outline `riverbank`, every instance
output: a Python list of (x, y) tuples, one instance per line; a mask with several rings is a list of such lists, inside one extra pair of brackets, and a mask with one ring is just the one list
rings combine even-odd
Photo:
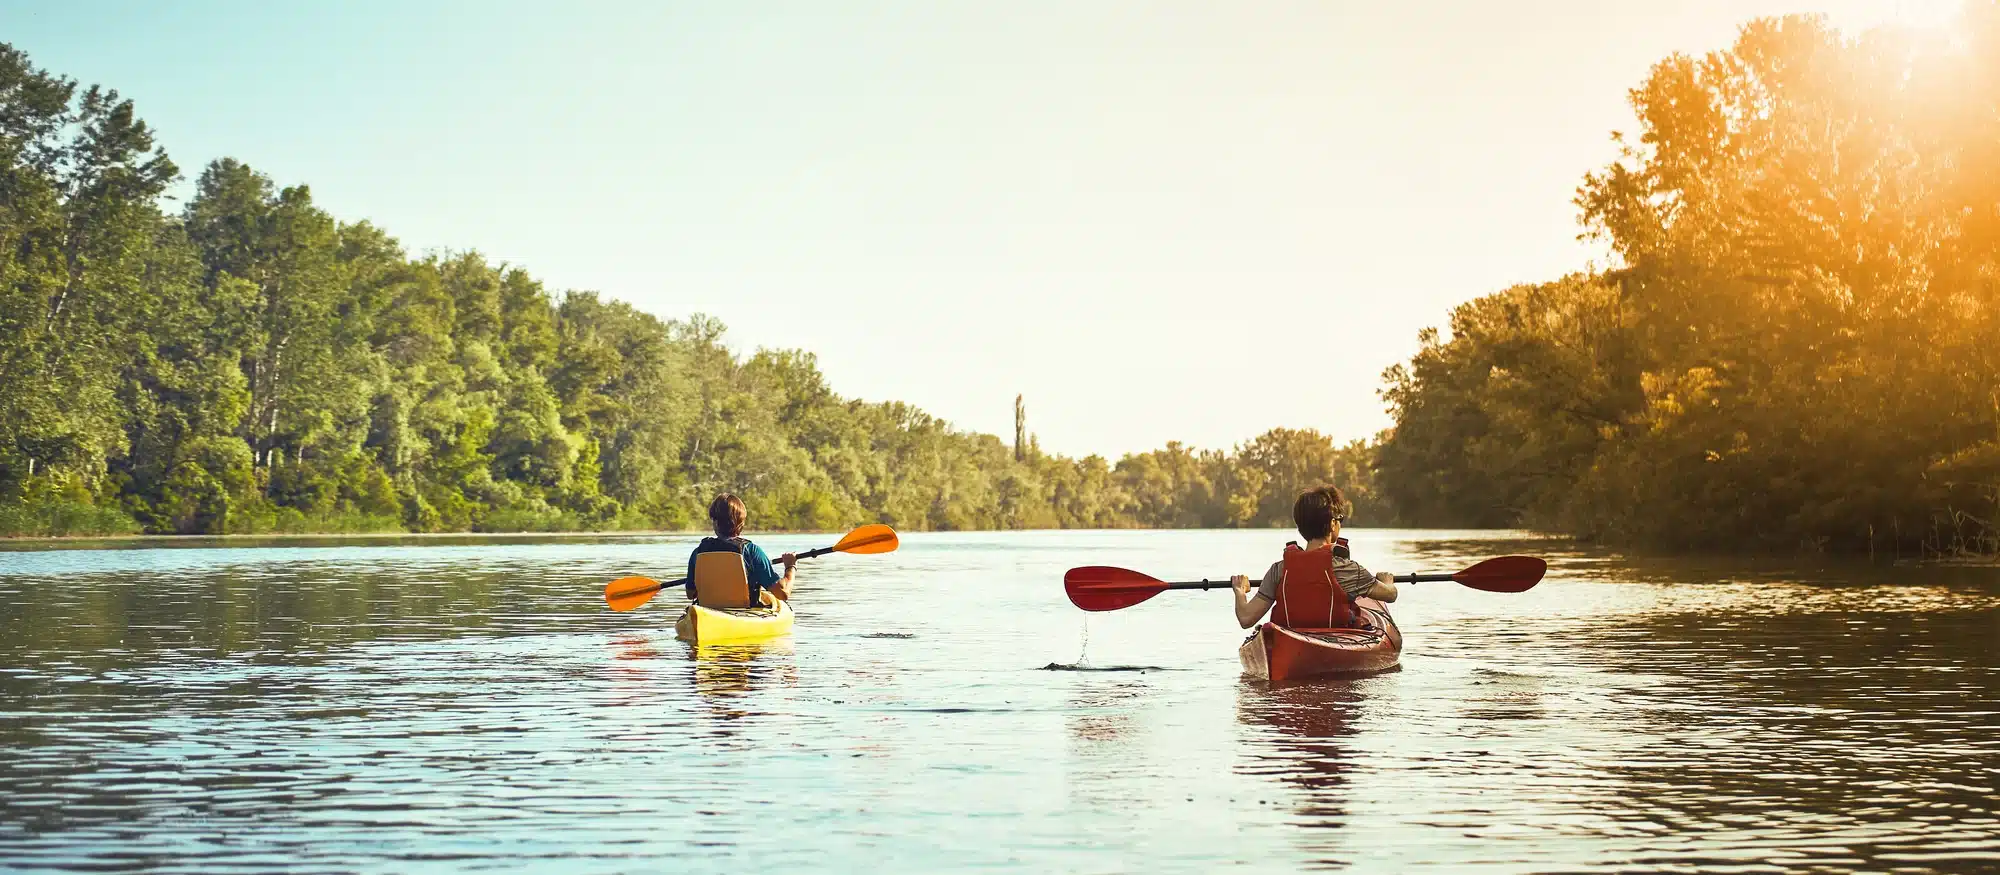
[[(147, 534), (46, 536), (0, 536), (0, 552), (46, 549), (124, 549), (163, 546), (292, 547), (354, 543), (439, 545), (511, 542), (527, 544), (593, 540), (616, 541), (655, 538), (695, 538), (708, 535), (707, 529), (675, 529), (479, 532), (326, 532), (202, 535)], [(1827, 562), (1835, 566), (1894, 568), (1907, 567), (1978, 569), (2000, 568), (2000, 555), (1903, 555), (1800, 551), (1789, 553), (1762, 551), (1682, 551), (1622, 549), (1590, 544), (1561, 532), (1495, 529), (1478, 531), (1484, 536), (1504, 536), (1521, 544), (1536, 543), (1544, 545), (1527, 551), (1536, 554), (1580, 549), (1609, 552), (1641, 566), (1659, 562), (1694, 562), (1717, 570), (1732, 569), (1754, 575), (1772, 565)], [(1357, 539), (1421, 540), (1460, 531), (1418, 527), (1363, 527), (1348, 530)], [(940, 535), (976, 535), (1037, 532), (1079, 534), (1165, 530), (1154, 529), (1106, 528), (1100, 529), (984, 530), (921, 533)], [(762, 529), (753, 533), (757, 538), (842, 534), (845, 528), (825, 529)], [(1268, 529), (1276, 543), (1291, 535), (1284, 530)]]
[[(686, 529), (652, 529), (648, 530), (528, 531), (506, 532), (337, 532), (195, 535), (146, 534), (38, 536), (0, 536), (0, 549), (41, 545), (88, 546), (93, 544), (124, 545), (170, 544), (181, 545), (212, 542), (240, 545), (254, 542), (361, 541), (405, 540), (435, 542), (457, 539), (483, 540), (545, 540), (707, 536), (708, 530)], [(754, 533), (760, 535), (836, 534), (843, 530), (793, 530), (773, 529)]]

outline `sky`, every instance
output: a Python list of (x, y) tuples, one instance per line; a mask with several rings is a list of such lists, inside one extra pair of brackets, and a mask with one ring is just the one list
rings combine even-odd
[(235, 156), (286, 185), (303, 183), (339, 219), (374, 221), (415, 253), (472, 250), (528, 270), (554, 290), (596, 290), (668, 319), (706, 312), (725, 321), (731, 346), (810, 349), (835, 390), (850, 398), (908, 401), (963, 428), (1010, 435), (1016, 393), (1044, 450), (1115, 457), (1178, 442), (1225, 449), (1279, 425), (1362, 439), (1391, 424), (1378, 395), (1382, 370), (1414, 353), (1420, 328), (1445, 325), (1451, 307), (1484, 294), (1608, 263), (1602, 244), (1582, 239), (1572, 198), (1584, 174), (1616, 158), (1611, 132), (1634, 129), (1626, 95), (1662, 57), (1725, 48), (1743, 22), (1762, 15), (1820, 11), (1844, 29), (1946, 22), (1957, 0), (1512, 0), (1085, 2), (506, 3), (0, 2), (0, 35), (46, 69), (129, 96), (190, 180), (212, 159)]

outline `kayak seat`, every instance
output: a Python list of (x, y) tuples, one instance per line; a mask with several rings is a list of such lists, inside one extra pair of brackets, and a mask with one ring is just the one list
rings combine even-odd
[(694, 579), (696, 591), (695, 603), (709, 608), (736, 609), (759, 607), (759, 601), (751, 598), (746, 566), (741, 555), (737, 553), (716, 551), (695, 554)]

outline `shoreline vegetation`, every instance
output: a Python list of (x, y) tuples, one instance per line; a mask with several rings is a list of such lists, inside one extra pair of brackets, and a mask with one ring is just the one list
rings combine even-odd
[(24, 54), (0, 43), (0, 537), (690, 531), (714, 492), (744, 495), (761, 530), (828, 531), (878, 521), (906, 530), (1284, 527), (1298, 489), (1330, 481), (1348, 491), (1359, 526), (1535, 529), (1650, 549), (2000, 556), (2000, 145), (2000, 5), (1974, 0), (1952, 33), (1880, 30), (1849, 38), (1814, 16), (1751, 21), (1728, 50), (1663, 59), (1629, 95), (1639, 123), (1614, 163), (1584, 178), (1575, 196), (1585, 234), (1607, 243), (1619, 266), (1506, 289), (1454, 308), (1447, 332), (1425, 330), (1416, 357), (1383, 373), (1394, 427), (1371, 440), (1340, 443), (1315, 431), (1277, 428), (1226, 452), (1169, 445), (1113, 461), (1043, 454), (1018, 411), (1014, 441), (962, 431), (902, 402), (869, 403), (836, 395), (804, 350), (729, 351), (712, 317), (665, 320), (591, 291), (551, 292), (525, 271), (466, 251), (412, 255), (380, 228), (327, 215), (303, 185), (285, 187), (233, 158), (209, 163), (184, 208), (168, 213), (162, 195), (181, 174), (128, 100), (36, 68)]
[(1630, 95), (1639, 128), (1620, 136), (1621, 158), (1585, 178), (1574, 197), (1586, 234), (1609, 245), (1619, 267), (1506, 289), (1455, 308), (1448, 335), (1425, 331), (1418, 355), (1384, 374), (1396, 427), (1379, 446), (1374, 475), (1404, 522), (1523, 526), (1663, 550), (1799, 550), (1956, 556), (2000, 556), (2000, 2), (1971, 0), (1956, 26), (1934, 30), (1882, 28), (1849, 38), (1814, 16), (1753, 21), (1727, 50), (1662, 60)]
[(804, 350), (730, 351), (720, 322), (702, 315), (667, 321), (587, 290), (552, 293), (525, 271), (467, 252), (412, 255), (370, 222), (341, 222), (315, 205), (306, 186), (285, 187), (233, 158), (210, 162), (182, 210), (166, 212), (163, 194), (181, 174), (128, 99), (36, 68), (21, 51), (0, 46), (0, 534), (46, 536), (615, 531), (697, 529), (715, 492), (742, 494), (759, 530), (842, 530), (864, 521), (920, 530), (1243, 526), (1282, 523), (1297, 487), (1331, 478), (1347, 485), (1368, 514), (1367, 448), (1309, 431), (1275, 429), (1227, 454), (1175, 445), (1117, 461), (1044, 454), (1021, 422), (1014, 441), (961, 431), (905, 403), (867, 403), (835, 395)]
[[(215, 541), (286, 541), (398, 539), (621, 538), (675, 537), (700, 538), (713, 534), (707, 528), (669, 529), (527, 531), (460, 531), (412, 532), (405, 530), (353, 533), (305, 532), (283, 533), (170, 534), (150, 533), (111, 534), (19, 535), (0, 537), (0, 546), (31, 546), (37, 544), (69, 544), (90, 542), (131, 543), (155, 542), (176, 544)], [(759, 537), (774, 535), (793, 536), (820, 535), (838, 536), (849, 530), (785, 529), (768, 529), (755, 532)], [(996, 533), (1013, 531), (1122, 532), (1154, 530), (1126, 527), (1113, 529), (971, 530), (948, 530), (959, 533)], [(1564, 540), (1561, 534), (1522, 530), (1516, 533), (1526, 539)], [(1356, 527), (1353, 531), (1430, 531), (1405, 527)], [(1290, 524), (1282, 527), (1270, 527), (1270, 531), (1291, 531)], [(1480, 532), (1507, 531), (1486, 529)]]

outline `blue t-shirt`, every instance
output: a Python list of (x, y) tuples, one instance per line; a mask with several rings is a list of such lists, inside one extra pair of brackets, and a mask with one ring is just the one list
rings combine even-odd
[[(743, 555), (751, 598), (755, 602), (763, 590), (774, 585), (781, 579), (781, 575), (774, 567), (772, 561), (762, 548), (746, 539), (744, 543)], [(690, 555), (688, 562), (686, 592), (688, 599), (694, 600), (697, 593), (694, 580), (695, 556), (703, 552), (719, 552), (713, 549), (705, 551), (699, 545)]]

